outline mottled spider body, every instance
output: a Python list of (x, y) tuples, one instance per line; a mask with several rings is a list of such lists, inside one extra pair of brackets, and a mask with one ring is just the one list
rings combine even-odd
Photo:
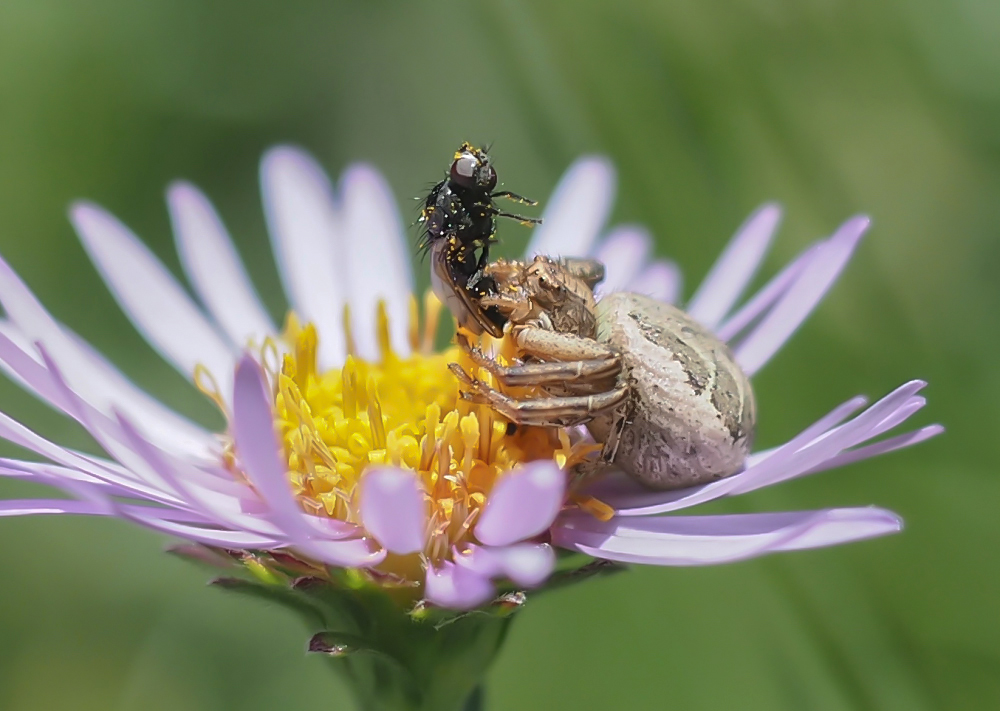
[(543, 391), (543, 397), (517, 398), (486, 384), (453, 367), (465, 381), (467, 398), (488, 404), (515, 423), (542, 426), (569, 426), (583, 423), (604, 447), (600, 464), (618, 467), (649, 487), (665, 489), (681, 488), (728, 476), (740, 470), (752, 444), (756, 415), (751, 385), (725, 344), (679, 309), (639, 294), (613, 293), (595, 303), (592, 290), (602, 272), (599, 264), (580, 259), (565, 263), (538, 256), (532, 263), (498, 261), (483, 270), (495, 285), (495, 293), (473, 299), (482, 317), (483, 308), (496, 308), (507, 320), (506, 327), (524, 361), (506, 367), (472, 349), (473, 361), (491, 372), (501, 387), (535, 386)]

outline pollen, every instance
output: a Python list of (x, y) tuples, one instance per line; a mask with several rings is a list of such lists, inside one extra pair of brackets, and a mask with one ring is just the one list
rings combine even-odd
[[(488, 407), (461, 399), (458, 381), (448, 367), (457, 362), (466, 370), (476, 370), (462, 349), (454, 345), (438, 353), (432, 349), (442, 305), (429, 291), (424, 301), (422, 325), (419, 321), (416, 299), (411, 303), (410, 355), (404, 356), (392, 350), (385, 305), (379, 305), (378, 320), (379, 359), (372, 361), (357, 357), (348, 338), (349, 353), (343, 367), (320, 371), (317, 366), (318, 334), (313, 324), (302, 324), (291, 314), (284, 330), (285, 354), (273, 373), (276, 424), (287, 458), (290, 484), (305, 511), (358, 524), (358, 486), (370, 466), (389, 465), (412, 471), (421, 480), (428, 500), (429, 517), (422, 559), (433, 562), (449, 557), (454, 546), (468, 540), (497, 480), (521, 463), (550, 458), (566, 469), (593, 453), (594, 445), (573, 440), (565, 429), (526, 427), (512, 428)], [(489, 381), (490, 374), (481, 370), (479, 378)], [(349, 314), (345, 314), (345, 326), (349, 332)]]

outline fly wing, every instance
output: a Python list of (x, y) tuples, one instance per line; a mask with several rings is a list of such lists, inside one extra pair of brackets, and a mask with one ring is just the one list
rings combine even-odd
[(472, 297), (468, 290), (467, 278), (456, 273), (453, 266), (455, 247), (450, 240), (442, 240), (432, 244), (430, 249), (431, 259), (431, 281), (433, 290), (438, 297), (450, 310), (460, 325), (478, 335), (485, 331), (496, 337), (502, 337), (503, 331), (498, 325), (488, 318), (479, 305)]

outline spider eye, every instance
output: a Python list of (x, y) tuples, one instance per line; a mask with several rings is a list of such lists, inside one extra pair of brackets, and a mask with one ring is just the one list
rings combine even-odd
[(474, 189), (476, 172), (480, 162), (471, 154), (466, 153), (459, 156), (453, 163), (451, 167), (450, 174), (451, 180), (461, 186)]

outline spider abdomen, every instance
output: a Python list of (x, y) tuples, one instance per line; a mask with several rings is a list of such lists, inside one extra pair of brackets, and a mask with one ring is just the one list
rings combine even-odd
[(597, 307), (597, 340), (611, 346), (622, 355), (622, 379), (629, 386), (630, 396), (626, 405), (588, 424), (597, 441), (605, 441), (608, 461), (651, 488), (672, 489), (701, 484), (733, 474), (741, 469), (752, 444), (756, 415), (752, 387), (725, 344), (680, 310), (640, 294), (612, 293), (600, 301)]

